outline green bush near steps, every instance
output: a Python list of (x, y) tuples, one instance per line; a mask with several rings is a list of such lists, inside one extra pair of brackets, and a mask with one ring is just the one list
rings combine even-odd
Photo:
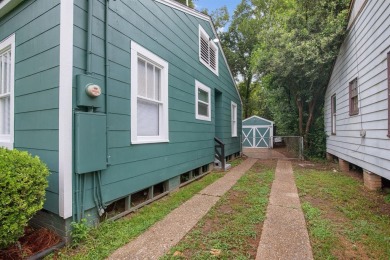
[(17, 241), (23, 234), (28, 222), (31, 218), (38, 210), (42, 209), (45, 197), (45, 190), (48, 185), (47, 177), (49, 173), (47, 166), (37, 157), (33, 157), (26, 152), (15, 150), (8, 150), (4, 148), (0, 148), (0, 249), (4, 248)]

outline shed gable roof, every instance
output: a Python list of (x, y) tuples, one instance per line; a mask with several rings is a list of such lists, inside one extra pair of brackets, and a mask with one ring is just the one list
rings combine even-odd
[(274, 123), (274, 122), (264, 118), (257, 116), (252, 116), (244, 120), (243, 121), (243, 125), (273, 125)]

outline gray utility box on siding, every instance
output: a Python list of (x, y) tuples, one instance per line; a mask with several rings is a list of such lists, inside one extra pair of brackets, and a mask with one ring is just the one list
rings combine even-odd
[(106, 114), (83, 112), (77, 112), (75, 115), (75, 173), (81, 174), (106, 169), (107, 165), (106, 161), (107, 157), (106, 152)]

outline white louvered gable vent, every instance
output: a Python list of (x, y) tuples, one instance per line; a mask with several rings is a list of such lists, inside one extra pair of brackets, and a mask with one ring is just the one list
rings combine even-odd
[(199, 58), (202, 63), (217, 75), (218, 75), (218, 50), (217, 46), (212, 40), (203, 28), (199, 25)]
[(201, 58), (204, 62), (208, 63), (209, 59), (209, 53), (208, 40), (206, 40), (204, 36), (203, 38), (201, 34), (200, 41), (200, 52)]

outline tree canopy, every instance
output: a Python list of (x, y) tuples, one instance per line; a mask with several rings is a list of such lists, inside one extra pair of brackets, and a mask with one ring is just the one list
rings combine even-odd
[[(307, 148), (311, 147), (314, 139), (324, 139), (323, 120), (323, 105), (324, 95), (333, 65), (346, 32), (347, 13), (350, 0), (242, 0), (235, 11), (228, 31), (221, 35), (222, 44), (234, 76), (241, 81), (240, 90), (244, 104), (244, 117), (248, 117), (255, 113), (267, 113), (276, 123), (281, 134), (303, 136)], [(266, 104), (266, 109), (260, 109), (261, 104)]]
[(187, 3), (187, 1), (188, 1), (188, 6), (192, 8), (194, 8), (194, 0), (178, 0), (174, 0), (182, 4), (186, 5)]

